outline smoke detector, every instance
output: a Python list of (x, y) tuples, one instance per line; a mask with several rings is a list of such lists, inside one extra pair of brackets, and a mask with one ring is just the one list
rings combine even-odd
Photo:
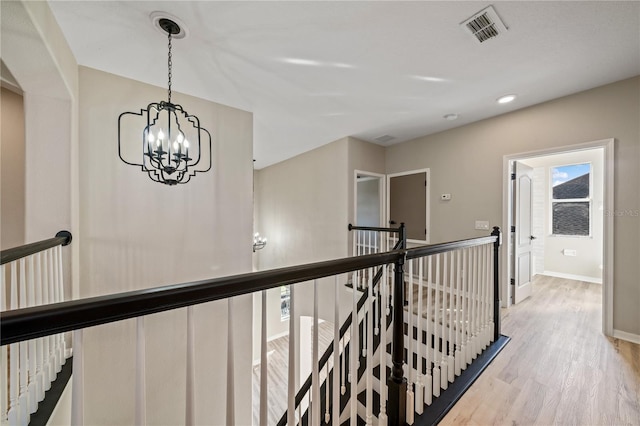
[(482, 43), (493, 38), (497, 37), (508, 30), (506, 26), (502, 21), (493, 7), (490, 5), (463, 22), (460, 25), (468, 32), (480, 43)]

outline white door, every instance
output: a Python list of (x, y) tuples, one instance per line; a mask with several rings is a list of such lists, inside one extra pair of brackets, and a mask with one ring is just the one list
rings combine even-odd
[(519, 162), (515, 162), (514, 198), (515, 202), (514, 209), (514, 224), (515, 228), (513, 246), (515, 248), (513, 271), (513, 302), (518, 303), (531, 295), (532, 289), (531, 279), (532, 277), (532, 241), (535, 237), (532, 236), (532, 182), (533, 168)]

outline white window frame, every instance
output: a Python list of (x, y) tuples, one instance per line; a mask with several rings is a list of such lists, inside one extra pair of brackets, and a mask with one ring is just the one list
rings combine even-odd
[[(548, 211), (549, 215), (549, 237), (576, 238), (592, 238), (593, 206), (593, 167), (592, 162), (588, 161), (586, 162), (581, 162), (565, 164), (550, 166), (548, 171), (549, 175), (549, 182), (548, 186), (549, 190), (549, 207)], [(553, 199), (553, 170), (558, 168), (570, 166), (582, 165), (586, 163), (589, 167), (589, 195), (587, 198), (565, 199)], [(581, 235), (559, 234), (554, 233), (553, 218), (553, 209), (554, 203), (568, 203), (570, 202), (588, 202), (589, 220), (589, 231), (588, 235)]]

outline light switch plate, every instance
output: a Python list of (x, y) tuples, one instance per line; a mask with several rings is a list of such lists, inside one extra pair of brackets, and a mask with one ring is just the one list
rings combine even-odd
[(445, 200), (446, 201), (451, 200), (451, 194), (449, 193), (445, 193), (447, 194), (441, 194), (441, 200)]

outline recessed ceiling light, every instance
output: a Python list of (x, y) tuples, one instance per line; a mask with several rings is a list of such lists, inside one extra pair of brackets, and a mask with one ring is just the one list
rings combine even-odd
[(452, 113), (451, 114), (447, 114), (442, 117), (445, 119), (451, 121), (458, 119), (458, 114)]
[(298, 58), (284, 58), (283, 61), (287, 63), (298, 65), (316, 66), (320, 65), (320, 62), (313, 60), (304, 59)]
[(503, 104), (511, 102), (516, 99), (516, 95), (512, 94), (508, 94), (510, 95), (506, 95), (499, 98), (497, 100), (498, 103)]

